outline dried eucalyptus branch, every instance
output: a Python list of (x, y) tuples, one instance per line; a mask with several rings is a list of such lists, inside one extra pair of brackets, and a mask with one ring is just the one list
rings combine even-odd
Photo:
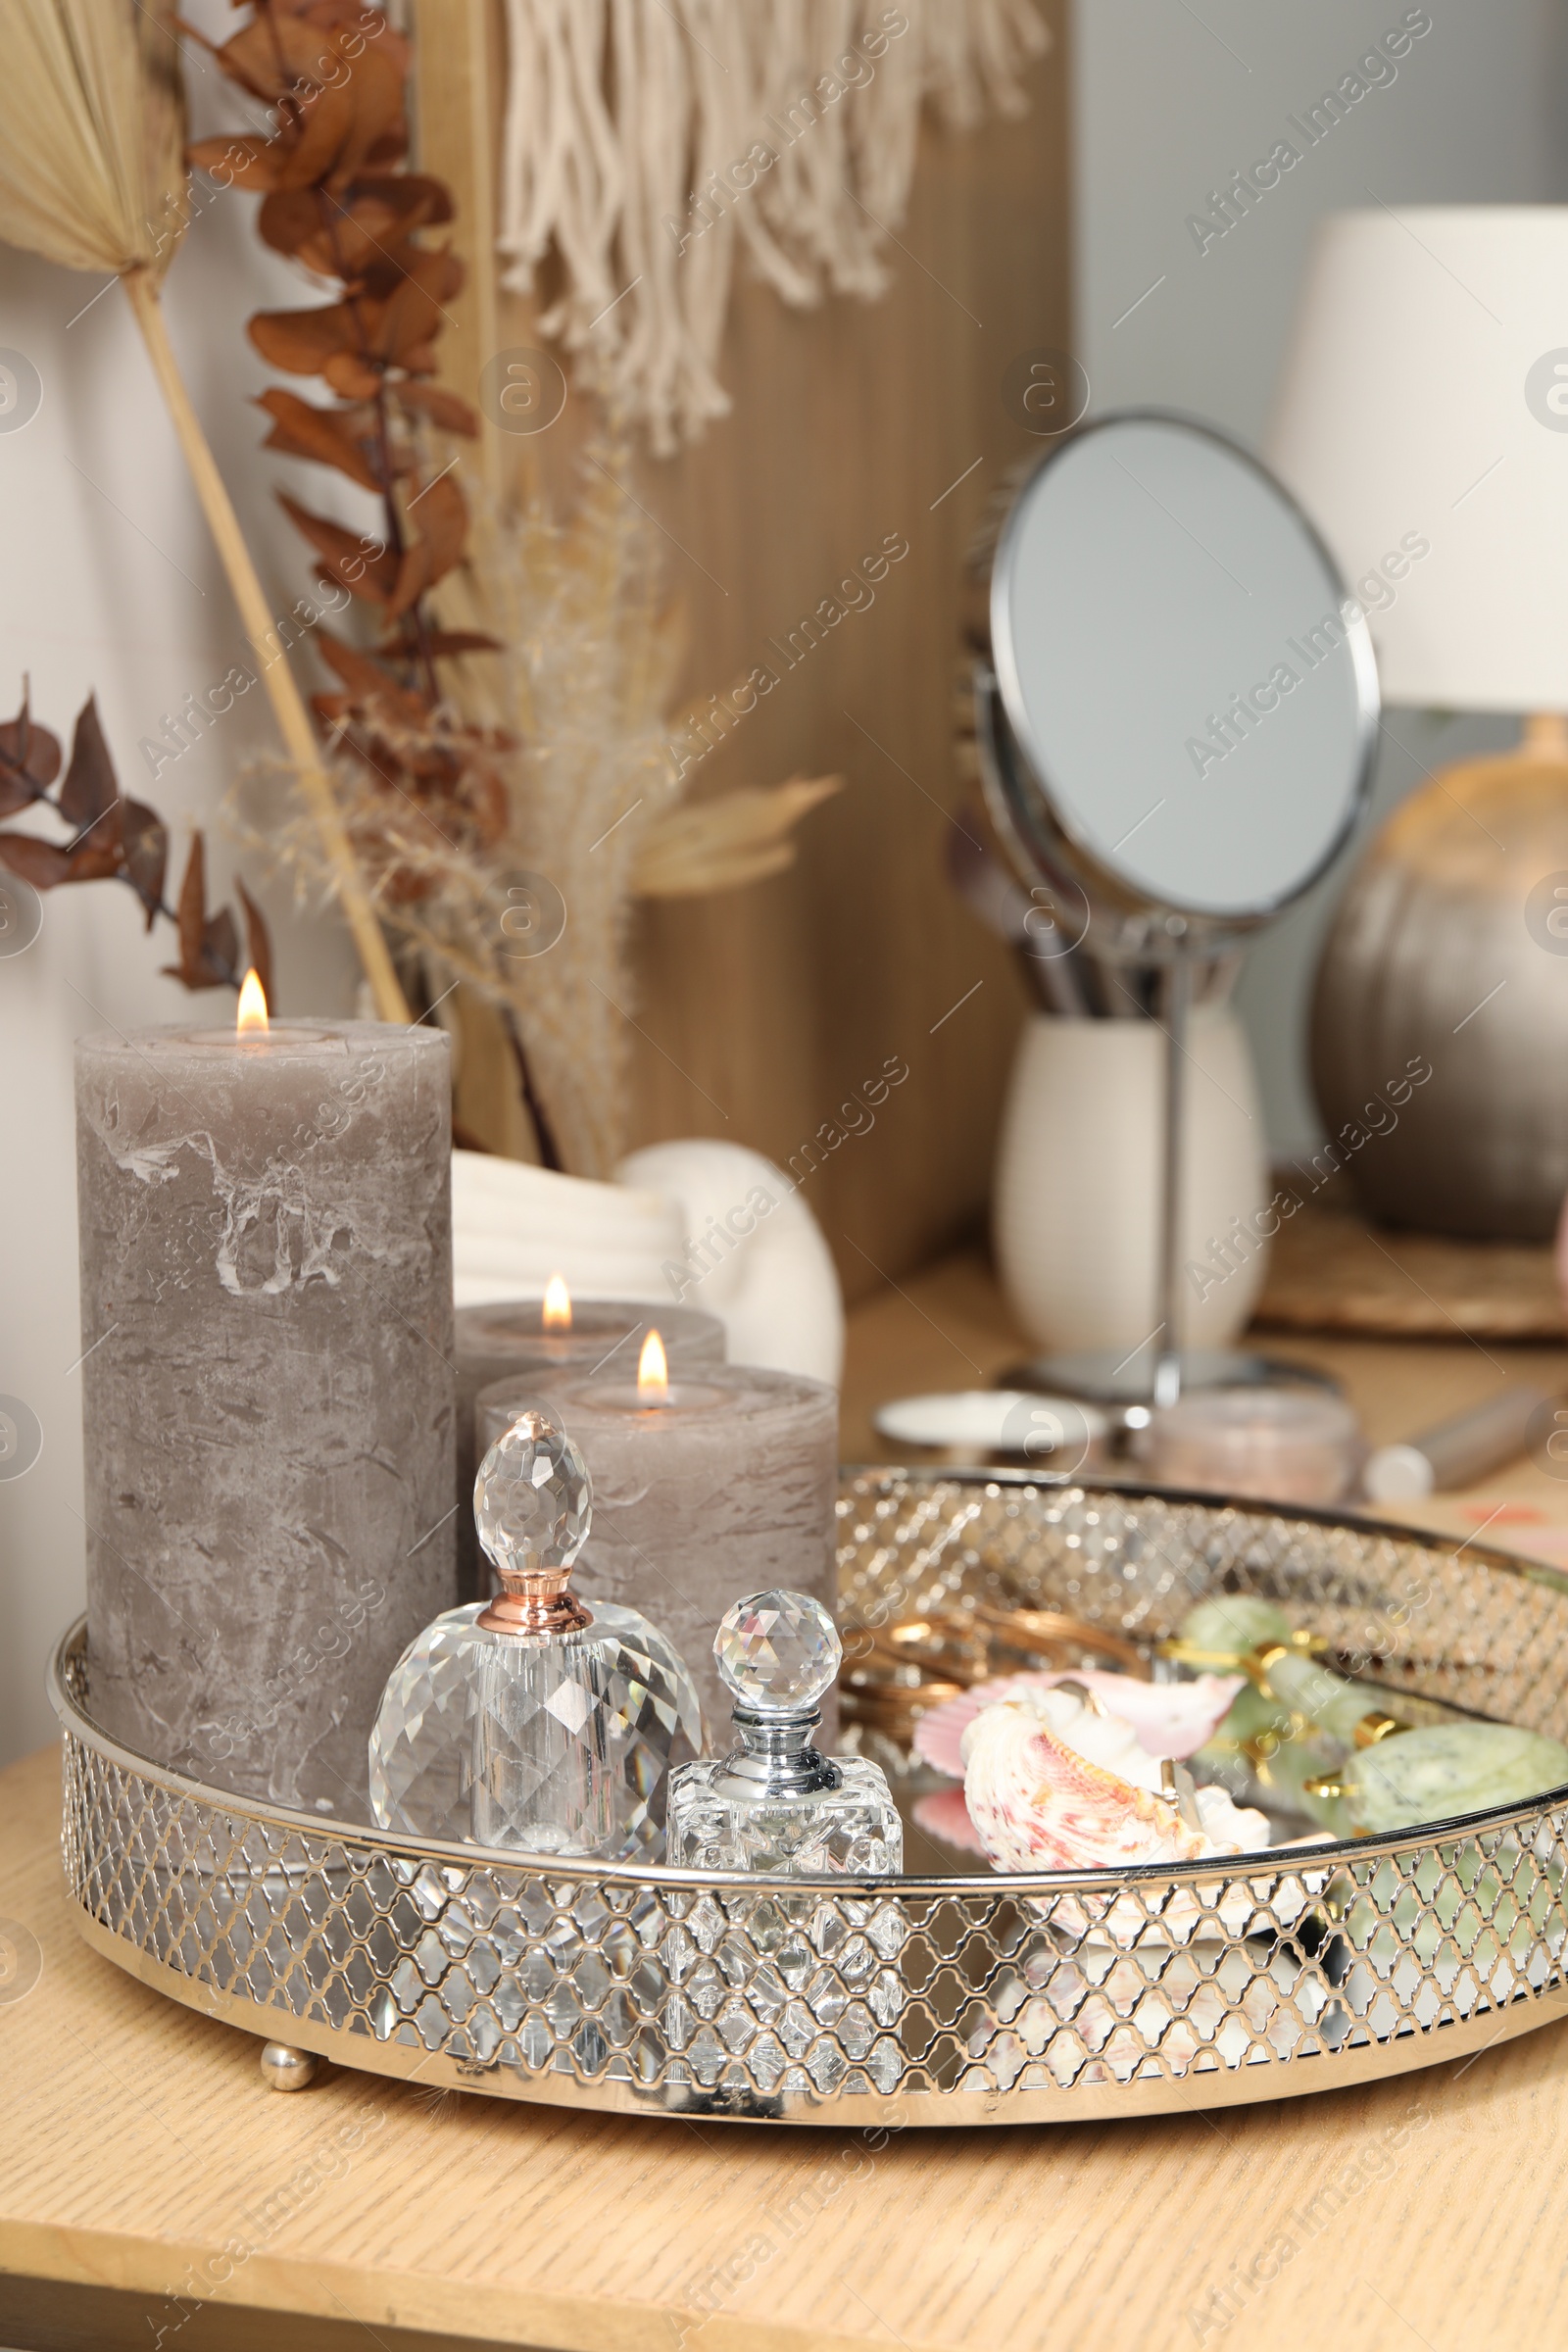
[(245, 916), (247, 954), (241, 957), (239, 928), (229, 907), (207, 915), (204, 836), (195, 831), (175, 907), (164, 900), (169, 845), (168, 827), (152, 808), (122, 794), (92, 696), (75, 720), (71, 759), (56, 792), (49, 791), (63, 769), (63, 749), (58, 737), (32, 720), (26, 689), (17, 718), (0, 725), (0, 818), (30, 808), (45, 810), (69, 832), (64, 844), (27, 830), (0, 827), (0, 862), (40, 891), (78, 882), (118, 878), (133, 890), (144, 911), (146, 931), (161, 917), (176, 927), (179, 961), (164, 969), (192, 990), (225, 985), (238, 990), (247, 968), (255, 968), (270, 1004), (273, 984), (270, 937), (262, 912), (240, 880), (235, 884)]

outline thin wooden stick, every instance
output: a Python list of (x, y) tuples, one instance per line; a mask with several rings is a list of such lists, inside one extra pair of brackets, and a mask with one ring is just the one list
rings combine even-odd
[(267, 643), (275, 626), (224, 483), (193, 408), (169, 337), (157, 286), (146, 268), (125, 271), (121, 279), (144, 339), (246, 632), (256, 650), (288, 754), (320, 835), (338, 892), (380, 1019), (409, 1025), (412, 1016), (319, 754), (310, 715), (287, 661)]

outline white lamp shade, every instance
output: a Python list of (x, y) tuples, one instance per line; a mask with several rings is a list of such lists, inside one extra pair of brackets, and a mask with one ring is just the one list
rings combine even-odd
[(1370, 621), (1385, 701), (1413, 706), (1515, 711), (1568, 710), (1568, 206), (1371, 210), (1330, 217), (1318, 230), (1267, 444), (1270, 462), (1323, 532)]

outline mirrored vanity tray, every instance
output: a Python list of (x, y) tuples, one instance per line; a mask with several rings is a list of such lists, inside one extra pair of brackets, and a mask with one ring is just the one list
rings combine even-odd
[[(290, 1813), (183, 1779), (120, 1748), (93, 1725), (83, 1625), (61, 1642), (51, 1686), (65, 1734), (64, 1854), (82, 1935), (105, 1958), (204, 2014), (307, 2054), (426, 2084), (612, 2112), (855, 2126), (1083, 2121), (1277, 2098), (1459, 2058), (1564, 2014), (1568, 1788), (1495, 1812), (1352, 1843), (1293, 1844), (1207, 1864), (1000, 1878), (918, 1829), (934, 1780), (896, 1783), (918, 1874), (869, 1882), (778, 1880), (518, 1858)], [(1402, 1695), (1568, 1738), (1568, 1577), (1493, 1550), (1318, 1513), (979, 1473), (846, 1472), (839, 1504), (845, 1642), (923, 1612), (1022, 1607), (1065, 1613), (1150, 1657), (1197, 1599), (1225, 1590), (1270, 1596)]]

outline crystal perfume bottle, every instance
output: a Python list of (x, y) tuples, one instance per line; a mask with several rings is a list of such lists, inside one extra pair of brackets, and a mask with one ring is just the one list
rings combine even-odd
[(825, 1758), (810, 1742), (820, 1716), (819, 1701), (836, 1677), (843, 1649), (831, 1617), (816, 1599), (800, 1592), (774, 1591), (747, 1596), (727, 1610), (713, 1644), (720, 1676), (734, 1697), (733, 1719), (741, 1740), (727, 1757), (687, 1763), (671, 1776), (666, 1858), (681, 1867), (804, 1875), (885, 1875), (902, 1869), (903, 1826), (882, 1769), (863, 1758)]
[(703, 1750), (702, 1713), (689, 1671), (670, 1643), (639, 1612), (608, 1602), (586, 1607), (567, 1587), (592, 1518), (589, 1478), (580, 1451), (547, 1409), (526, 1408), (483, 1457), (474, 1488), (476, 1532), (505, 1588), (493, 1600), (445, 1611), (412, 1643), (387, 1682), (369, 1742), (369, 1781), (373, 1818), (383, 1828), (537, 1853), (648, 1860), (660, 1849), (671, 1769)]

